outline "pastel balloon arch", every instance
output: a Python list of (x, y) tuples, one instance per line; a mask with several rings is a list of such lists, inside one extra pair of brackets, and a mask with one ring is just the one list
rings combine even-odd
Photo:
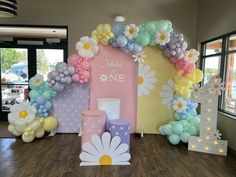
[(192, 87), (203, 79), (203, 72), (196, 68), (196, 62), (198, 58), (199, 52), (194, 49), (187, 50), (187, 43), (184, 38), (183, 34), (174, 33), (171, 21), (165, 20), (147, 22), (139, 25), (131, 24), (126, 24), (122, 22), (116, 22), (112, 25), (108, 24), (101, 24), (91, 33), (91, 37), (87, 36), (82, 37), (76, 44), (77, 54), (69, 55), (67, 63), (61, 62), (56, 64), (55, 70), (48, 73), (47, 77), (47, 81), (44, 81), (44, 76), (37, 74), (29, 80), (29, 86), (31, 90), (29, 93), (30, 102), (23, 102), (11, 108), (11, 113), (9, 113), (8, 118), (10, 124), (8, 128), (10, 132), (17, 136), (22, 135), (23, 142), (32, 142), (35, 138), (41, 138), (45, 133), (56, 129), (58, 123), (56, 117), (50, 115), (53, 107), (52, 98), (64, 91), (66, 85), (74, 83), (84, 84), (89, 82), (90, 74), (89, 70), (90, 66), (88, 61), (98, 53), (99, 49), (99, 43), (103, 45), (110, 45), (123, 51), (123, 52), (131, 54), (133, 61), (140, 64), (145, 62), (146, 53), (143, 50), (145, 46), (158, 46), (163, 52), (164, 56), (176, 67), (177, 71), (174, 80), (174, 100), (171, 104), (171, 109), (175, 111), (175, 120), (166, 125), (160, 127), (161, 134), (168, 136), (169, 141), (173, 144), (177, 144), (181, 141), (188, 142), (189, 135), (198, 135), (199, 129), (199, 119), (196, 112), (196, 104), (191, 102), (191, 91)]

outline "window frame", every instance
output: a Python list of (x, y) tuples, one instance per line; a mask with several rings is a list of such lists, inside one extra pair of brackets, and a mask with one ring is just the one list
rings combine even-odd
[[(200, 59), (199, 64), (200, 68), (203, 72), (204, 74), (205, 63), (205, 59), (210, 57), (219, 56), (220, 56), (220, 69), (219, 67), (220, 72), (219, 74), (223, 81), (224, 82), (226, 82), (227, 62), (227, 56), (231, 54), (236, 53), (236, 50), (228, 50), (229, 40), (232, 35), (236, 35), (236, 31), (232, 31), (232, 32), (227, 33), (208, 40), (204, 41), (200, 43)], [(208, 43), (222, 39), (222, 49), (220, 53), (205, 55), (207, 43), (208, 45)], [(223, 92), (219, 97), (218, 102), (218, 112), (222, 113), (229, 116), (231, 118), (236, 119), (236, 113), (234, 113), (224, 110), (223, 107), (224, 99), (225, 95), (224, 93), (226, 91), (223, 91)], [(204, 79), (201, 83), (202, 86), (204, 81)]]

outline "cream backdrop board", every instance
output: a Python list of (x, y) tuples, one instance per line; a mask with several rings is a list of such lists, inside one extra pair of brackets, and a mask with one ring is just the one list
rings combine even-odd
[[(164, 84), (167, 84), (168, 80), (173, 80), (174, 76), (175, 76), (176, 70), (173, 64), (168, 59), (164, 57), (161, 50), (157, 47), (151, 47), (150, 46), (143, 48), (146, 55), (145, 62), (142, 64), (144, 69), (145, 65), (150, 65), (150, 71), (156, 74), (152, 77), (156, 78), (156, 82), (153, 84), (155, 88), (150, 91), (148, 95), (138, 96), (137, 117), (137, 126), (136, 124), (137, 133), (141, 132), (143, 126), (144, 133), (158, 133), (161, 125), (165, 124), (174, 119), (173, 111), (169, 110), (167, 106), (162, 103), (162, 98), (160, 95), (160, 93)], [(141, 75), (139, 74), (139, 83), (140, 85), (140, 80), (144, 83)], [(147, 73), (147, 71), (142, 71), (142, 73)], [(140, 66), (139, 68), (139, 72), (140, 74)]]

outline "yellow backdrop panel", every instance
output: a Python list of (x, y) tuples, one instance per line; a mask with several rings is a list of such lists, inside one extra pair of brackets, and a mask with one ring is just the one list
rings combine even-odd
[(173, 111), (169, 110), (166, 105), (162, 104), (162, 99), (160, 95), (160, 93), (162, 90), (163, 84), (166, 84), (168, 80), (173, 80), (174, 75), (176, 74), (176, 70), (173, 64), (163, 55), (161, 50), (157, 47), (151, 47), (149, 46), (144, 49), (146, 56), (145, 60), (144, 65), (149, 65), (151, 69), (151, 70), (155, 72), (155, 77), (157, 81), (154, 85), (155, 89), (150, 91), (150, 93), (146, 96), (144, 96), (138, 97), (137, 122), (136, 124), (137, 132), (140, 133), (143, 125), (144, 131), (144, 133), (159, 133), (159, 130), (158, 130), (161, 125), (165, 124), (174, 119), (173, 115)]

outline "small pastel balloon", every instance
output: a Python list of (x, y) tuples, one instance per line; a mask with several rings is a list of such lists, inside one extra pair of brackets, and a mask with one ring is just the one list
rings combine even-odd
[(121, 23), (117, 22), (119, 23), (114, 23), (112, 26), (112, 32), (117, 36), (119, 36), (123, 34), (125, 26), (123, 23)]
[(48, 111), (49, 110), (52, 108), (52, 103), (49, 101), (47, 101), (45, 105), (45, 107)]
[(135, 43), (136, 43), (142, 46), (145, 46), (149, 44), (151, 38), (148, 32), (144, 31), (142, 32), (140, 32), (135, 41)]
[(51, 95), (49, 91), (45, 91), (47, 92), (43, 92), (42, 96), (46, 99), (49, 100), (51, 97)]
[(69, 56), (67, 60), (68, 64), (71, 66), (75, 66), (79, 60), (80, 58), (81, 57), (77, 54), (73, 54)]
[(80, 78), (81, 77), (77, 74), (74, 74), (72, 77), (72, 81), (75, 82), (79, 82)]
[(35, 90), (31, 90), (29, 93), (29, 97), (31, 98), (35, 98), (40, 95), (39, 94), (36, 90)]
[(73, 75), (75, 72), (75, 68), (71, 66), (69, 68), (68, 66), (69, 75)]
[(62, 92), (64, 89), (64, 85), (57, 82), (52, 88), (57, 92)]
[(197, 136), (198, 134), (198, 129), (196, 128), (197, 127), (191, 126), (189, 132), (190, 135), (193, 136)]
[(163, 127), (163, 131), (165, 135), (171, 135), (172, 133), (172, 126), (168, 124)]
[(68, 85), (72, 83), (72, 81), (71, 77), (66, 77), (65, 79), (65, 83)]
[(135, 53), (140, 53), (143, 49), (144, 48), (140, 45), (136, 44), (133, 45), (133, 50), (131, 50)]
[(180, 123), (176, 123), (176, 124), (172, 126), (172, 132), (175, 134), (179, 135), (183, 133), (183, 128), (181, 124)]

